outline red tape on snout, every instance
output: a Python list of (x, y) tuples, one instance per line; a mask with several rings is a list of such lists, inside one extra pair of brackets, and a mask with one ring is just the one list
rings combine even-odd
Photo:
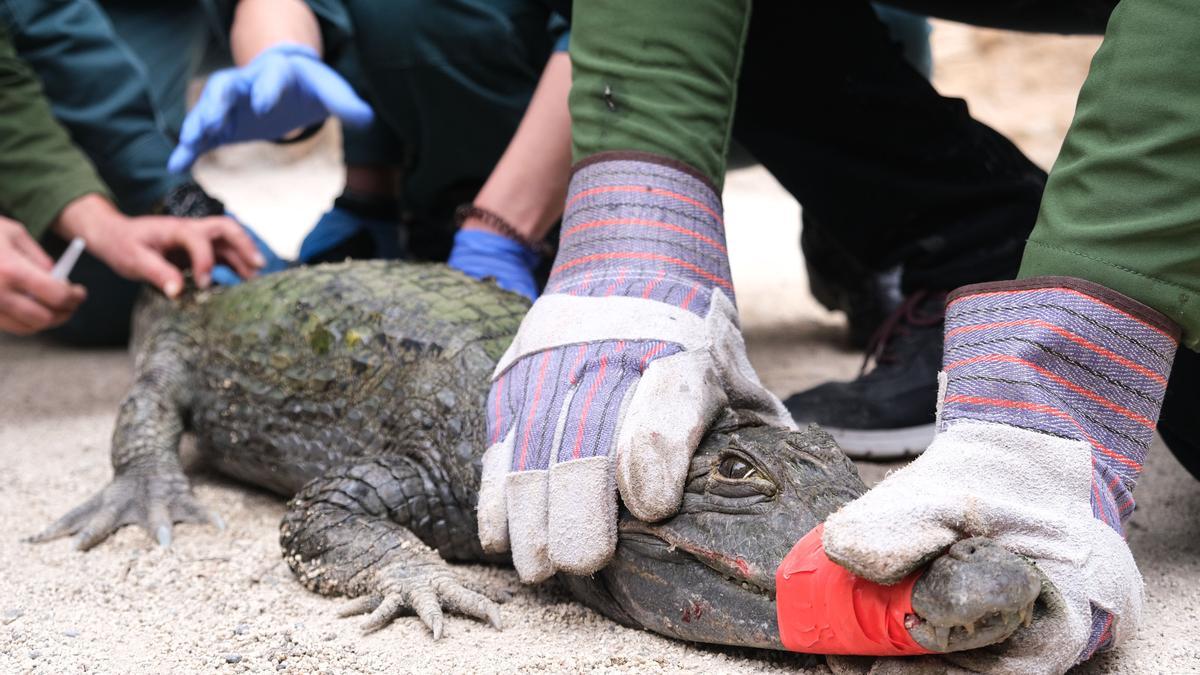
[(777, 615), (781, 639), (788, 650), (807, 653), (874, 656), (907, 656), (933, 653), (913, 640), (904, 625), (906, 615), (913, 613), (910, 594), (922, 571), (913, 573), (895, 585), (883, 586), (857, 577), (830, 560), (825, 554), (821, 541), (824, 525), (818, 525), (795, 545), (776, 570)]

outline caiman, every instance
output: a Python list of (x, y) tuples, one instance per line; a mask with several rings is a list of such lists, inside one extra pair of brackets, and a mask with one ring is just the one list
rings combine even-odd
[[(500, 606), (466, 582), (448, 562), (501, 561), (484, 553), (477, 537), (475, 507), (485, 443), (485, 404), (491, 375), (529, 306), (525, 299), (436, 264), (352, 262), (295, 269), (216, 291), (193, 291), (176, 303), (148, 295), (135, 318), (136, 381), (121, 405), (112, 443), (113, 480), (103, 490), (31, 539), (41, 542), (73, 534), (77, 548), (90, 549), (123, 525), (138, 524), (167, 546), (175, 523), (216, 521), (194, 497), (178, 456), (181, 433), (194, 431), (198, 449), (219, 472), (290, 498), (279, 535), (285, 559), (304, 587), (323, 595), (355, 597), (347, 613), (370, 614), (364, 628), (376, 630), (402, 614), (415, 613), (439, 637), (445, 609), (500, 625)], [(650, 524), (621, 513), (616, 558), (594, 577), (568, 577), (565, 582), (579, 600), (619, 622), (683, 640), (782, 650), (774, 605), (775, 570), (795, 541), (866, 488), (848, 458), (816, 426), (800, 431), (770, 427), (752, 413), (729, 409), (710, 428), (692, 460), (681, 511), (665, 521)], [(916, 585), (906, 626), (918, 643), (935, 651), (963, 650), (1004, 640), (1027, 620), (1042, 584), (1031, 564), (980, 538), (954, 545), (935, 561)]]

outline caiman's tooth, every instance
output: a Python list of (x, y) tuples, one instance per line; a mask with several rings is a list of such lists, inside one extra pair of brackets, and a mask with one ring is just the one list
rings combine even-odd
[(939, 648), (943, 651), (947, 651), (949, 646), (949, 638), (951, 630), (951, 627), (936, 626), (934, 628), (935, 635)]
[(1033, 618), (1033, 607), (1032, 604), (1025, 607), (1020, 610), (1020, 616), (1022, 624), (1025, 628), (1031, 626)]

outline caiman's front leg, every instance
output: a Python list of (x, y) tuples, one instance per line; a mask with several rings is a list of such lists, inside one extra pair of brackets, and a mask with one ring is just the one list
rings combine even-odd
[(370, 613), (363, 630), (375, 631), (402, 614), (416, 613), (438, 639), (443, 631), (442, 608), (490, 622), (500, 629), (500, 613), (498, 604), (465, 586), (441, 556), (421, 539), (432, 542), (447, 555), (462, 559), (463, 528), (473, 540), (473, 513), (458, 506), (445, 488), (436, 486), (420, 465), (405, 457), (374, 459), (358, 465), (336, 468), (325, 476), (312, 480), (291, 501), (281, 526), (281, 544), (289, 566), (308, 589), (321, 594), (357, 598), (340, 612), (342, 616)]
[(148, 339), (138, 359), (135, 382), (122, 404), (112, 440), (113, 479), (104, 489), (28, 540), (37, 543), (75, 534), (74, 546), (81, 550), (91, 549), (124, 525), (138, 524), (165, 547), (171, 542), (173, 522), (210, 523), (221, 527), (220, 520), (206, 511), (195, 499), (181, 466), (178, 449), (183, 427), (183, 416), (189, 402), (188, 362), (194, 346), (183, 330), (173, 325), (161, 325)]

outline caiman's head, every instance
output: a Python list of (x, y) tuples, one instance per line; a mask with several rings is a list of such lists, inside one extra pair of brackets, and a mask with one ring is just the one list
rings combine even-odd
[(867, 490), (853, 465), (827, 434), (813, 426), (800, 432), (765, 426), (757, 418), (728, 413), (706, 436), (692, 460), (680, 514), (660, 523), (642, 523), (622, 508), (619, 527), (619, 544), (615, 559), (591, 581), (567, 577), (575, 592), (598, 610), (615, 619), (683, 640), (781, 649), (774, 600), (776, 568), (795, 542), (839, 507)]
[[(565, 576), (575, 595), (610, 618), (675, 638), (699, 642), (782, 650), (774, 601), (776, 569), (797, 540), (843, 505), (867, 491), (855, 468), (829, 435), (814, 426), (799, 432), (767, 426), (753, 416), (728, 412), (706, 435), (692, 461), (680, 513), (660, 523), (644, 523), (622, 509), (619, 525), (619, 544), (614, 560), (592, 578)], [(979, 647), (1005, 639), (1029, 619), (1041, 587), (1041, 577), (1028, 562), (982, 538), (960, 541), (935, 560), (915, 586), (912, 598), (915, 614), (909, 617), (909, 631), (916, 641), (933, 651), (954, 651)]]

